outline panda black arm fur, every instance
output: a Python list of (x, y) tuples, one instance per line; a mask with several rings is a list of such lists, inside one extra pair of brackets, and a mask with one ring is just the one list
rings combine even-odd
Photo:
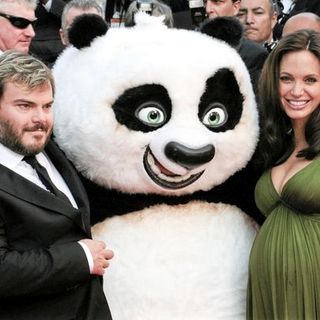
[(109, 190), (96, 184), (82, 176), (82, 181), (87, 191), (90, 202), (91, 216), (91, 224), (93, 225), (103, 220), (108, 217), (125, 214), (131, 212), (141, 210), (150, 206), (164, 203), (170, 205), (184, 204), (194, 200), (198, 200), (217, 203), (221, 202), (237, 206), (254, 219), (257, 223), (261, 225), (265, 218), (259, 211), (256, 206), (254, 200), (254, 189), (258, 174), (250, 162), (249, 165), (229, 178), (226, 182), (208, 191), (200, 191), (190, 195), (178, 196), (163, 196), (155, 194), (125, 194), (115, 190)]

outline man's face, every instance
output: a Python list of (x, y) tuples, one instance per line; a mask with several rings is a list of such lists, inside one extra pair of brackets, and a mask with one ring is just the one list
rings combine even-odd
[(36, 154), (43, 150), (52, 132), (53, 122), (53, 114), (52, 110), (53, 96), (52, 88), (49, 83), (33, 89), (26, 89), (25, 87), (13, 82), (9, 82), (5, 84), (4, 93), (0, 101), (0, 142), (12, 150), (23, 155), (31, 155)]
[[(0, 16), (0, 50), (3, 51), (14, 49), (21, 52), (27, 53), (32, 39), (35, 35), (34, 29), (30, 23), (25, 29), (20, 29), (12, 25), (10, 21), (7, 18)], [(0, 13), (1, 13), (17, 17), (21, 17), (33, 21), (35, 20), (35, 12), (33, 8), (22, 2), (20, 3), (10, 2), (6, 2), (1, 5)]]
[(233, 16), (237, 15), (239, 10), (240, 4), (240, 0), (238, 0), (234, 2), (231, 0), (208, 0), (206, 1), (205, 2), (205, 7), (208, 18), (212, 19), (213, 18), (220, 16)]
[(276, 23), (277, 19), (277, 15), (272, 9), (269, 0), (242, 0), (241, 3), (239, 12), (238, 17), (243, 24), (245, 29), (245, 36), (246, 38), (261, 44), (265, 42), (270, 42), (272, 39), (272, 30)]

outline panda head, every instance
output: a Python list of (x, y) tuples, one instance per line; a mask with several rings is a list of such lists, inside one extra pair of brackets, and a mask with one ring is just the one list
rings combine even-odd
[(99, 185), (128, 193), (152, 193), (168, 195), (178, 195), (189, 194), (199, 190), (208, 190), (220, 184), (247, 164), (255, 148), (258, 134), (258, 125), (256, 105), (248, 72), (237, 52), (226, 43), (195, 31), (169, 29), (158, 19), (142, 16), (136, 18), (137, 26), (130, 28), (111, 29), (103, 36), (97, 37), (90, 45), (80, 49), (72, 47), (64, 51), (53, 68), (56, 81), (55, 114), (55, 139), (83, 175)]

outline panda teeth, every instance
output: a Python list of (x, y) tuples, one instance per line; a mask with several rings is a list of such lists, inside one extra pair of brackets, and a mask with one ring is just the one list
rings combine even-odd
[(191, 175), (189, 174), (182, 176), (178, 176), (172, 177), (165, 175), (161, 173), (157, 175), (162, 179), (164, 179), (170, 182), (180, 182), (185, 180), (191, 177)]
[(193, 175), (189, 173), (182, 176), (176, 175), (163, 166), (153, 155), (149, 147), (148, 147), (144, 154), (143, 160), (144, 168), (149, 177), (158, 185), (163, 188), (170, 190), (176, 190), (184, 188), (188, 186), (196, 181), (200, 178), (204, 171), (194, 174)]
[(175, 175), (177, 176), (169, 176), (161, 172), (160, 168), (157, 165), (154, 156), (150, 153), (148, 153), (147, 157), (150, 167), (155, 174), (160, 178), (166, 180), (170, 182), (180, 182), (185, 180), (191, 177), (191, 174), (187, 173), (189, 174), (182, 176)]
[(148, 162), (151, 168), (155, 174), (160, 175), (161, 175), (161, 172), (157, 165), (155, 164), (155, 160), (153, 156), (149, 153), (148, 152), (147, 160), (148, 158)]

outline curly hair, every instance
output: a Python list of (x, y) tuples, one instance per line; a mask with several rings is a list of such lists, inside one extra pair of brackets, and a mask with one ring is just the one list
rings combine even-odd
[(32, 89), (46, 84), (50, 84), (54, 93), (55, 88), (54, 84), (54, 80), (50, 69), (42, 62), (36, 58), (27, 54), (19, 52), (12, 50), (8, 50), (0, 55), (0, 98), (2, 97), (6, 83), (10, 81), (20, 84), (24, 86), (28, 89)]

